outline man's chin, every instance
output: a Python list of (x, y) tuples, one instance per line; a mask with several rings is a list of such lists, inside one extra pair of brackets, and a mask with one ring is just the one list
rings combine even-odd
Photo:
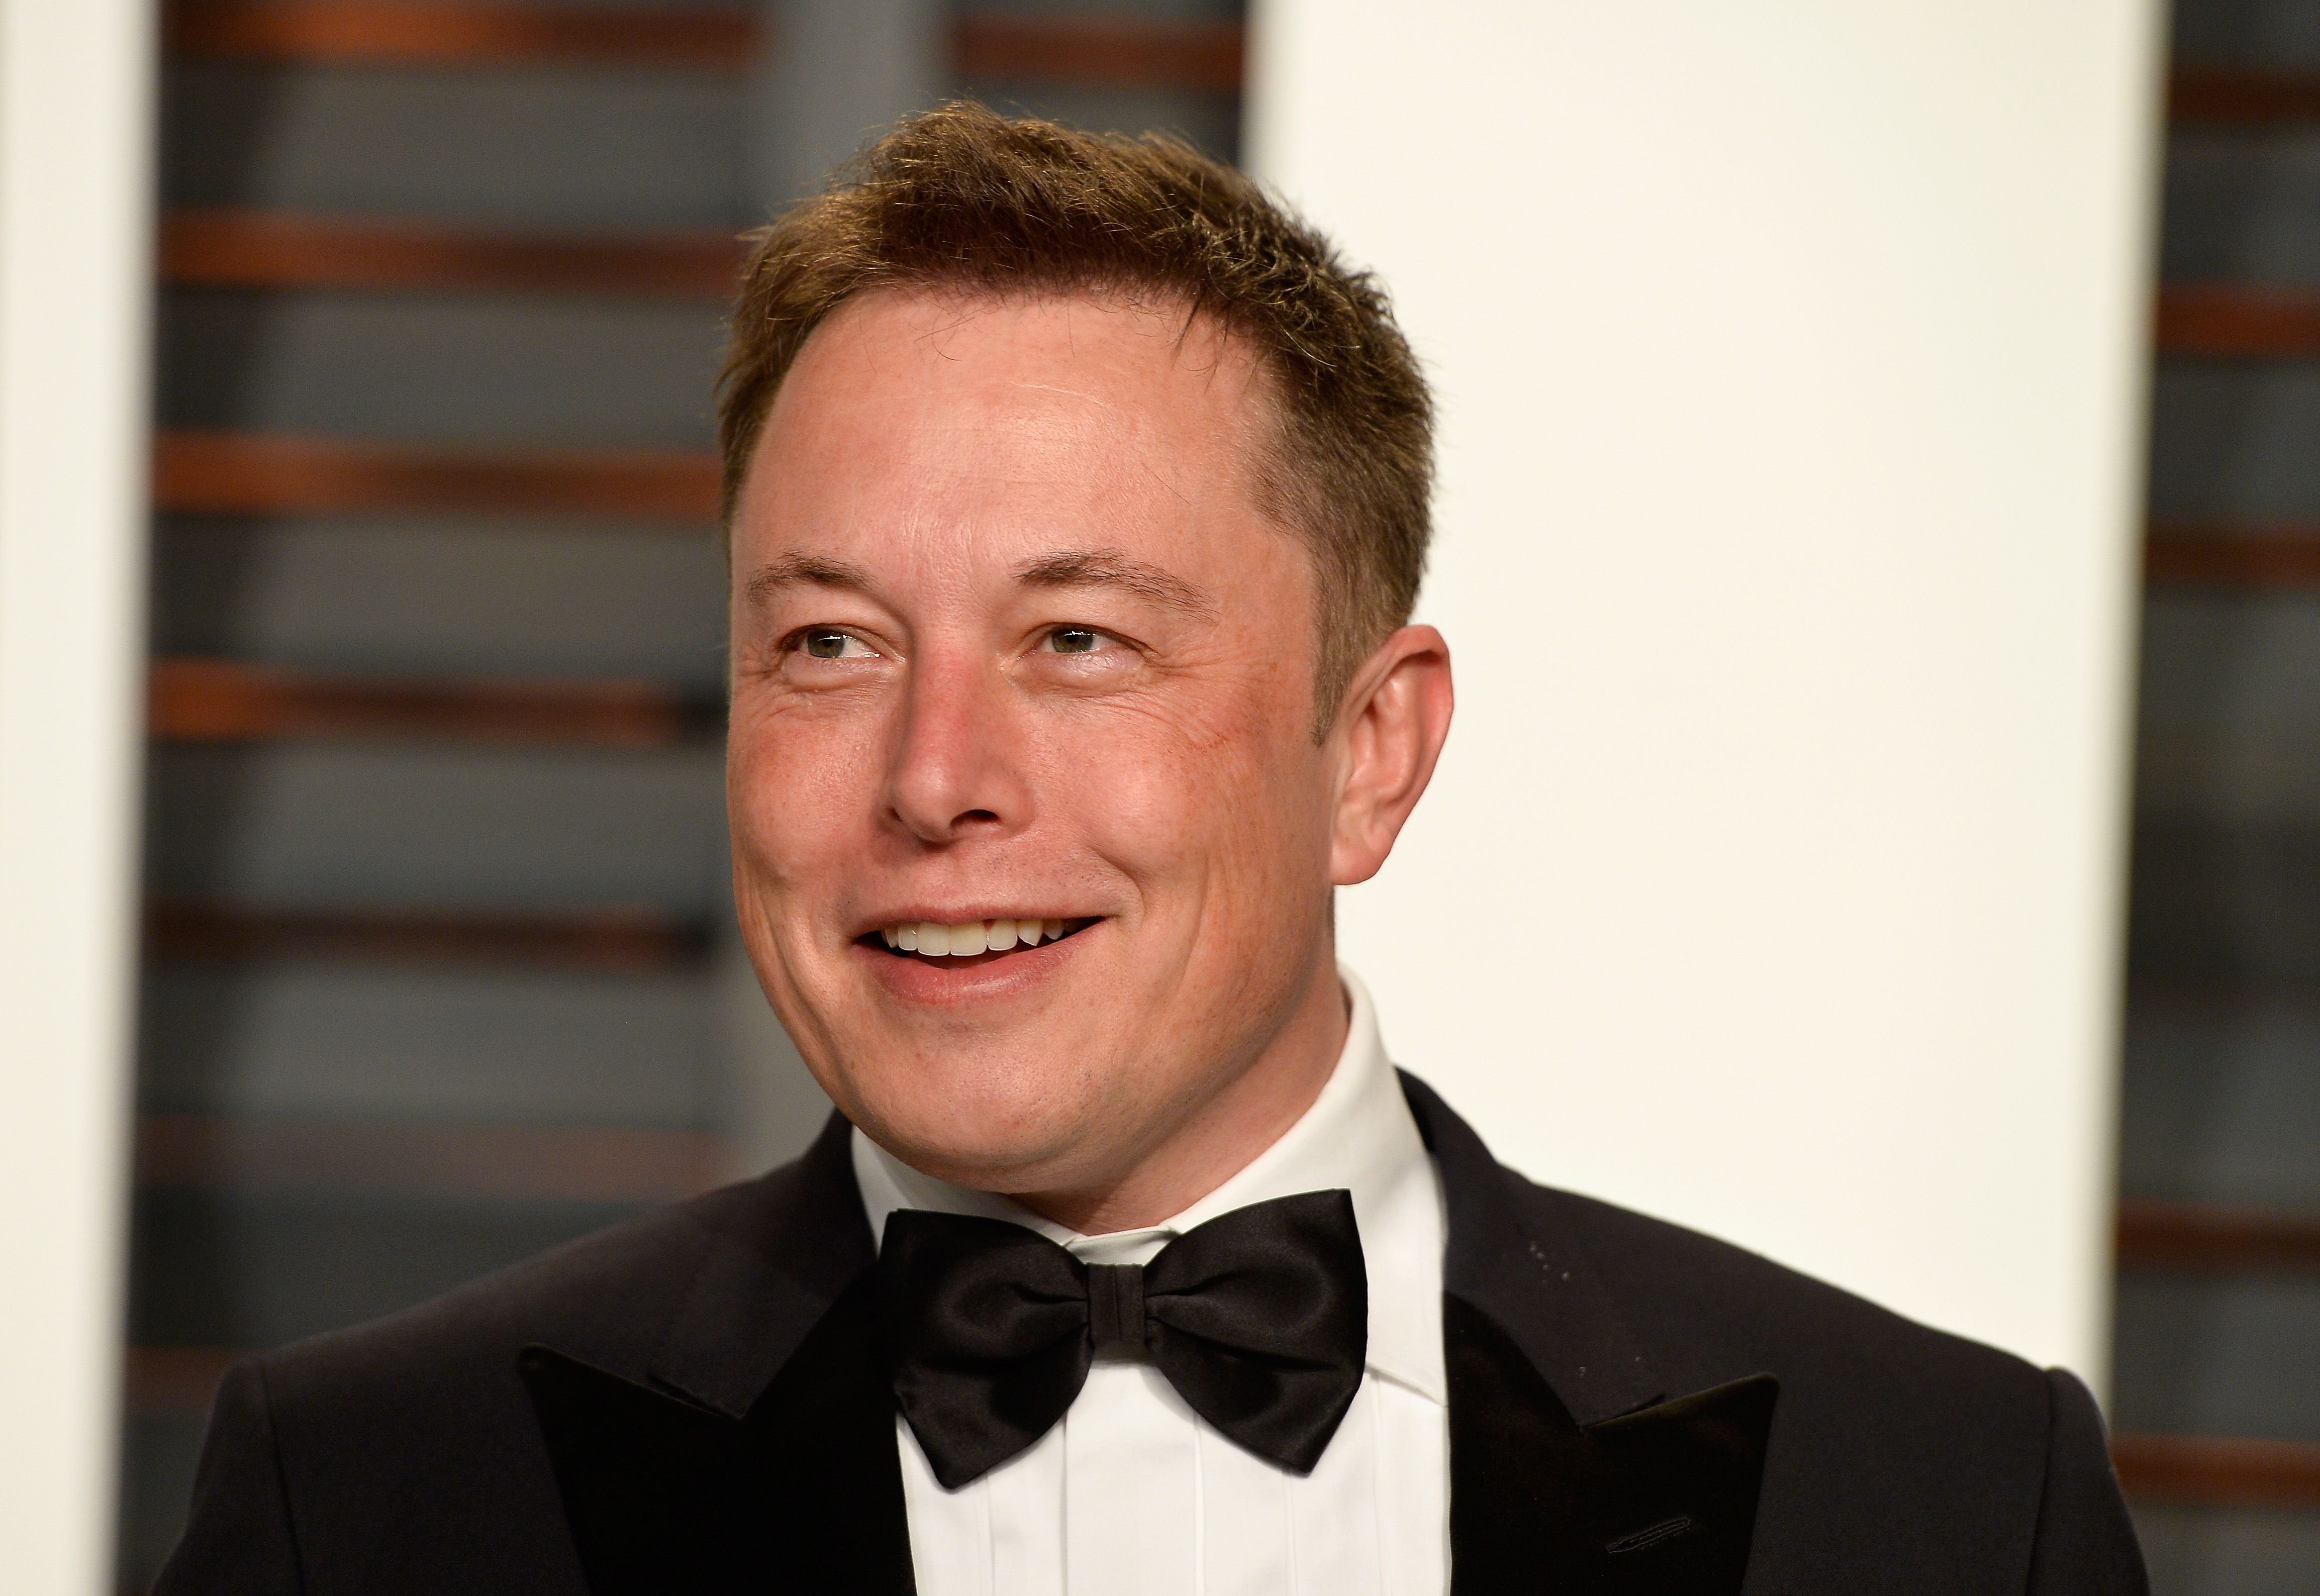
[(927, 1174), (973, 1190), (1009, 1193), (1079, 1183), (1092, 1173), (1090, 1152), (1113, 1139), (1101, 1129), (1103, 1116), (1059, 1103), (1053, 1093), (1034, 1092), (1020, 1096), (965, 1093), (929, 1096), (877, 1108), (865, 1104), (856, 1121), (874, 1141), (904, 1163)]

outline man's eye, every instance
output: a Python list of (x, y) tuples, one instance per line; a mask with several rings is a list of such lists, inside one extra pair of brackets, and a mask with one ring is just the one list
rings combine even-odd
[(1049, 633), (1048, 643), (1055, 652), (1067, 654), (1083, 654), (1096, 651), (1103, 639), (1104, 635), (1091, 629), (1076, 627), (1065, 627)]
[(812, 657), (825, 659), (865, 657), (872, 651), (859, 639), (847, 632), (827, 629), (809, 630), (799, 636), (798, 644), (802, 652)]

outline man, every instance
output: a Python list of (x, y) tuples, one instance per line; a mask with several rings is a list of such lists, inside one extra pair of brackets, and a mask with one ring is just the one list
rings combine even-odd
[(763, 235), (739, 307), (721, 412), (732, 556), (730, 788), (739, 920), (766, 992), (839, 1112), (800, 1163), (574, 1246), (399, 1317), (246, 1363), (221, 1392), (187, 1536), (160, 1583), (164, 1592), (924, 1591), (929, 1596), (1228, 1592), (2134, 1592), (2143, 1577), (2091, 1401), (2075, 1380), (1926, 1329), (1718, 1243), (1521, 1180), (1426, 1086), (1391, 1069), (1367, 999), (1332, 958), (1331, 891), (1375, 873), (1426, 785), (1452, 717), (1447, 646), (1409, 617), (1427, 545), (1430, 452), (1427, 393), (1379, 290), (1237, 177), (1172, 143), (1096, 140), (958, 105), (900, 128), (841, 186)]

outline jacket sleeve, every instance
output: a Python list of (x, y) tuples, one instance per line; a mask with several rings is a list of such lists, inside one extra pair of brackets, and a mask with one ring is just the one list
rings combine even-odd
[(255, 1363), (242, 1363), (227, 1374), (213, 1405), (199, 1464), (187, 1528), (158, 1577), (151, 1596), (302, 1596), (305, 1590), (263, 1371)]
[(2116, 1477), (2102, 1418), (2088, 1389), (2067, 1371), (2049, 1370), (2050, 1413), (2047, 1460), (2028, 1584), (2029, 1596), (2148, 1596), (2149, 1588), (2139, 1545)]

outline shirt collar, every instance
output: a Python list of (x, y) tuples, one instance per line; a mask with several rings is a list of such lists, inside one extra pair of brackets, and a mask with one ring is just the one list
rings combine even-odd
[(1373, 1371), (1439, 1403), (1446, 1402), (1441, 1319), (1442, 1264), (1445, 1229), (1440, 1184), (1387, 1056), (1369, 996), (1356, 976), (1339, 966), (1350, 1012), (1346, 1040), (1339, 1059), (1315, 1102), (1278, 1140), (1226, 1182), (1175, 1216), (1147, 1229), (1089, 1238), (1041, 1217), (1005, 1196), (955, 1186), (909, 1166), (855, 1130), (851, 1148), (854, 1169), (875, 1238), (882, 1236), (888, 1213), (911, 1208), (1005, 1220), (1034, 1229), (1090, 1262), (1144, 1262), (1174, 1237), (1232, 1210), (1297, 1192), (1343, 1187), (1351, 1192), (1363, 1244), (1371, 1310), (1366, 1364)]

